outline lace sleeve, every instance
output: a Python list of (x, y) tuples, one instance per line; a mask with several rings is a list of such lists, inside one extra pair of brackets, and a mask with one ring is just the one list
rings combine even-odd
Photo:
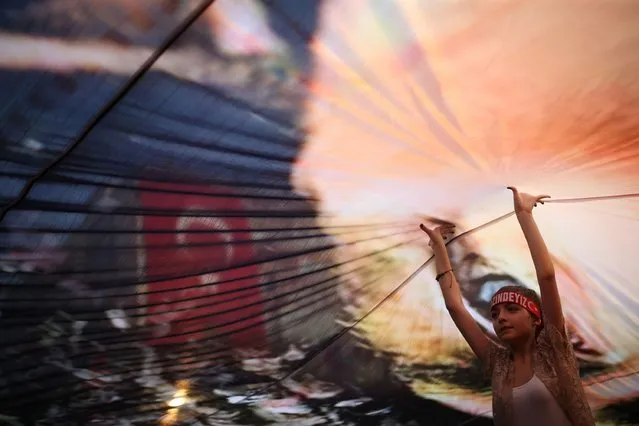
[(483, 360), (483, 366), (484, 374), (486, 378), (491, 378), (493, 374), (499, 355), (503, 350), (503, 349), (490, 339), (486, 355), (485, 360)]
[(558, 391), (561, 399), (564, 403), (571, 417), (572, 424), (588, 426), (594, 426), (595, 422), (593, 414), (589, 406), (581, 381), (579, 370), (579, 363), (576, 357), (571, 343), (565, 330), (563, 332), (551, 325), (545, 326), (540, 335), (540, 349), (542, 353), (551, 364), (557, 380), (560, 384)]
[(559, 365), (578, 372), (579, 368), (572, 346), (565, 331), (561, 331), (552, 325), (547, 324), (541, 334), (543, 337), (543, 348), (547, 353), (550, 352), (552, 354), (553, 362)]
[(548, 338), (553, 345), (557, 346), (557, 349), (564, 351), (568, 350), (572, 351), (572, 347), (569, 341), (567, 332), (559, 330), (558, 328), (550, 324), (545, 324), (544, 329)]

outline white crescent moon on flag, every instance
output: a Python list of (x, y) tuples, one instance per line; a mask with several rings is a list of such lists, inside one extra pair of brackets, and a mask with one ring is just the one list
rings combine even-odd
[[(227, 223), (224, 219), (215, 217), (206, 217), (180, 216), (177, 221), (176, 226), (176, 232), (177, 230), (176, 239), (177, 243), (181, 245), (187, 244), (188, 240), (188, 235), (180, 231), (184, 231), (196, 225), (200, 225), (203, 227), (219, 231), (227, 231), (218, 233), (225, 243), (224, 248), (226, 260), (227, 264), (231, 264), (234, 256), (234, 249), (232, 244), (233, 238), (231, 230)], [(195, 210), (196, 205), (191, 208), (191, 209)]]

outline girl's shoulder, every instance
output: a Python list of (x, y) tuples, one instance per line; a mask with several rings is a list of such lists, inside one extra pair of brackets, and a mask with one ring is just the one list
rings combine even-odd
[(536, 349), (537, 353), (537, 359), (546, 365), (551, 366), (555, 373), (562, 372), (567, 377), (579, 377), (579, 364), (575, 355), (572, 344), (569, 339), (566, 330), (562, 331), (551, 325), (546, 325), (538, 337)]
[[(563, 371), (569, 373), (574, 373), (578, 371), (578, 363), (574, 353), (572, 345), (565, 330), (563, 332), (551, 325), (546, 325), (539, 334), (536, 343), (536, 355), (544, 364), (553, 366), (553, 369)], [(490, 339), (486, 357), (484, 361), (484, 373), (487, 377), (491, 377), (495, 375), (503, 376), (508, 370), (512, 361), (510, 349)]]
[(486, 357), (484, 364), (484, 372), (487, 377), (491, 377), (495, 373), (500, 374), (505, 374), (510, 360), (510, 351), (505, 347), (490, 339)]
[[(563, 369), (573, 370), (577, 367), (577, 363), (573, 348), (566, 332), (562, 331), (551, 325), (546, 325), (540, 333), (536, 341), (536, 348), (537, 356), (549, 363)], [(490, 339), (490, 341), (484, 366), (485, 374), (489, 377), (496, 373), (501, 374), (507, 370), (511, 361), (511, 354), (509, 349)]]
[(566, 330), (560, 330), (556, 327), (550, 324), (546, 324), (539, 334), (537, 341), (537, 349), (541, 356), (566, 357), (574, 358), (574, 354), (572, 344), (570, 341)]

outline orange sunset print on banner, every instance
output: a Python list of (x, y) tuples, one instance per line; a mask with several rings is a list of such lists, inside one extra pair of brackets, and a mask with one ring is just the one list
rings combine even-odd
[[(589, 400), (594, 410), (639, 396), (639, 377), (635, 372), (639, 362), (639, 265), (635, 258), (635, 242), (639, 232), (639, 121), (639, 57), (630, 53), (639, 46), (639, 7), (631, 2), (548, 2), (544, 1), (464, 2), (373, 2), (355, 1), (324, 3), (318, 32), (311, 45), (317, 65), (304, 120), (309, 133), (293, 177), (298, 189), (317, 194), (325, 228), (345, 223), (408, 221), (417, 224), (424, 220), (454, 222), (461, 232), (481, 226), (511, 211), (508, 184), (536, 193), (550, 193), (553, 197), (536, 215), (556, 263), (564, 309), (578, 355), (583, 363), (605, 364), (607, 373), (583, 376)], [(468, 359), (458, 354), (470, 351), (446, 314), (439, 290), (433, 283), (434, 269), (426, 268), (358, 327), (374, 346), (397, 354), (398, 369), (428, 363), (458, 365)], [(484, 308), (497, 287), (511, 281), (537, 288), (526, 244), (513, 218), (504, 218), (449, 245), (466, 299), (479, 323), (491, 330)], [(423, 240), (393, 251), (386, 281), (360, 301), (358, 316), (398, 286), (431, 255)], [(419, 394), (477, 414), (490, 412), (490, 396), (454, 386), (447, 378), (438, 385), (418, 379), (407, 379)], [(344, 248), (343, 257), (353, 256), (357, 248)]]

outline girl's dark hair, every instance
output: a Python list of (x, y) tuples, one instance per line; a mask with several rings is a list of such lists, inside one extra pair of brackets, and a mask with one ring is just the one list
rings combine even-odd
[[(508, 285), (501, 288), (495, 292), (495, 295), (505, 291), (511, 291), (516, 292), (531, 299), (538, 305), (541, 311), (542, 306), (541, 299), (537, 292), (532, 289), (519, 285)], [(542, 329), (544, 325), (543, 316), (543, 310), (542, 310), (541, 324), (536, 331), (537, 336)], [(531, 316), (534, 315), (530, 313)]]

